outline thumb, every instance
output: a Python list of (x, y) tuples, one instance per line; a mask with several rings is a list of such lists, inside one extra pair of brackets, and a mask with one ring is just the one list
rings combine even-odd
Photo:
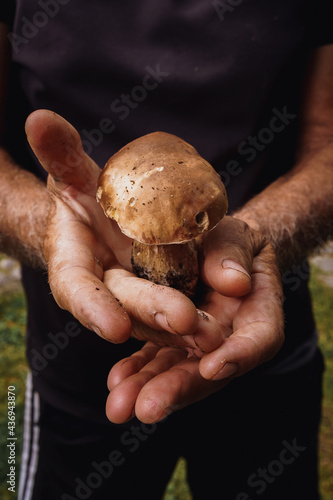
[(209, 286), (219, 293), (226, 296), (233, 297), (239, 297), (248, 293), (251, 288), (251, 278), (252, 266), (255, 249), (255, 245), (253, 232), (247, 224), (240, 220), (230, 216), (225, 216), (219, 224), (213, 230), (209, 231), (203, 242), (203, 262), (201, 266), (202, 280)]
[(95, 196), (97, 179), (100, 173), (100, 169), (92, 159), (84, 152), (81, 140), (78, 132), (72, 125), (59, 115), (49, 110), (38, 110), (29, 115), (26, 121), (25, 128), (28, 141), (37, 158), (45, 170), (50, 174), (53, 179), (54, 183), (53, 189), (57, 191), (67, 189), (69, 185), (89, 195)]

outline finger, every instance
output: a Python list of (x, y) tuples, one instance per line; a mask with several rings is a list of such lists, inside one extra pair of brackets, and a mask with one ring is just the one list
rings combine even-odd
[(161, 349), (161, 347), (157, 346), (150, 342), (147, 342), (144, 347), (130, 356), (121, 360), (114, 365), (110, 371), (107, 382), (107, 386), (110, 391), (117, 385), (122, 381), (133, 375), (137, 373), (154, 358)]
[(95, 196), (97, 180), (100, 172), (99, 168), (83, 150), (82, 143), (79, 135), (75, 128), (63, 118), (51, 111), (47, 110), (38, 110), (28, 116), (25, 127), (28, 141), (36, 156), (45, 170), (51, 175), (55, 182), (55, 189), (65, 189), (70, 185), (91, 196)]
[(239, 297), (228, 297), (212, 290), (206, 293), (200, 305), (203, 310), (208, 314), (208, 313), (215, 318), (217, 318), (220, 325), (224, 333), (224, 337), (228, 336), (232, 333), (233, 329), (232, 327), (234, 319), (240, 306), (242, 303), (243, 299)]
[[(104, 339), (114, 343), (120, 343), (126, 341), (130, 336), (132, 328), (131, 323), (126, 311), (112, 295), (99, 279), (97, 279), (95, 274), (85, 267), (83, 268), (80, 266), (64, 268), (59, 272), (56, 284), (52, 288), (56, 300), (59, 295), (56, 291), (57, 287), (62, 288), (61, 300), (57, 300), (59, 306), (64, 309), (70, 311), (75, 318), (83, 325), (97, 334)], [(71, 288), (66, 288), (67, 282), (72, 283)], [(52, 273), (50, 273), (50, 280), (52, 280)]]
[(205, 354), (212, 351), (221, 345), (224, 340), (230, 333), (230, 329), (223, 327), (214, 317), (203, 311), (197, 310), (199, 322), (197, 327), (193, 334), (179, 335), (165, 331), (153, 329), (145, 324), (132, 319), (133, 336), (139, 340), (152, 342), (156, 345), (161, 347), (168, 346), (174, 346), (185, 350), (191, 355), (200, 358)]
[(104, 282), (108, 288), (113, 294), (123, 305), (131, 317), (143, 323), (156, 330), (163, 330), (175, 334), (183, 335), (192, 334), (197, 328), (199, 320), (196, 308), (191, 300), (175, 289), (155, 284), (147, 280), (142, 279), (123, 269), (118, 268), (114, 268), (105, 272), (104, 278)]
[(114, 423), (122, 423), (128, 420), (134, 416), (137, 397), (144, 386), (157, 375), (162, 372), (166, 371), (185, 356), (185, 353), (178, 349), (170, 348), (162, 348), (158, 353), (159, 355), (153, 359), (146, 365), (142, 368), (140, 372), (133, 375), (124, 380), (114, 387), (110, 393), (106, 403), (106, 413), (109, 419)]
[[(46, 244), (53, 251), (47, 256), (49, 281), (54, 298), (60, 307), (69, 311), (85, 326), (104, 338), (116, 343), (126, 341), (131, 333), (131, 322), (125, 310), (121, 305), (112, 295), (102, 281), (103, 275), (103, 269), (100, 261), (105, 258), (92, 250), (99, 248), (94, 235), (86, 225), (75, 220), (71, 222), (65, 214), (66, 224), (61, 225), (61, 210), (65, 212), (69, 210), (65, 203), (57, 202), (62, 207), (58, 209), (58, 223), (52, 225), (48, 238), (52, 238), (52, 243)], [(109, 249), (108, 258), (112, 261), (112, 253)]]
[(220, 380), (234, 376), (238, 376), (271, 359), (282, 346), (284, 339), (284, 322), (282, 304), (283, 299), (282, 290), (277, 269), (274, 262), (274, 255), (268, 245), (254, 260), (252, 290), (237, 311), (237, 316), (234, 322), (234, 332), (217, 350), (204, 356), (200, 362), (200, 373), (205, 378), (213, 380)]
[(271, 359), (278, 351), (282, 345), (280, 333), (274, 328), (272, 324), (260, 321), (249, 324), (240, 330), (233, 333), (231, 337), (227, 339), (223, 345), (215, 351), (204, 356), (200, 362), (200, 372), (202, 376), (208, 380), (220, 380), (241, 375), (253, 369), (263, 363)]
[(145, 423), (154, 423), (159, 421), (174, 412), (206, 397), (220, 389), (226, 385), (229, 381), (209, 381), (204, 379), (200, 374), (198, 368), (198, 361), (194, 358), (189, 358), (179, 362), (168, 370), (154, 377), (143, 386), (137, 397), (135, 408), (135, 414), (139, 420)]
[[(178, 291), (171, 288), (155, 284), (136, 277), (131, 273), (123, 269), (115, 268), (105, 272), (104, 282), (112, 293), (121, 302), (132, 319), (134, 336), (140, 340), (151, 340), (160, 345), (175, 345), (181, 347), (186, 347), (191, 354), (200, 357), (206, 352), (210, 352), (219, 346), (223, 340), (225, 334), (219, 322), (214, 317), (195, 308), (191, 300)], [(165, 331), (173, 335), (166, 335)]]
[(223, 295), (236, 297), (245, 295), (251, 290), (251, 277), (253, 254), (253, 239), (249, 227), (241, 221), (230, 217), (225, 217), (216, 228), (209, 232), (204, 240), (203, 253), (202, 277), (205, 283)]
[(122, 234), (116, 222), (105, 217), (102, 209), (96, 201), (96, 194), (98, 178), (100, 174), (100, 169), (92, 159), (84, 152), (80, 136), (73, 126), (57, 114), (48, 110), (38, 110), (29, 115), (25, 127), (28, 140), (35, 154), (46, 171), (50, 174), (48, 178), (48, 186), (49, 190), (67, 203), (78, 217), (87, 218), (87, 213), (81, 209), (89, 203), (89, 216), (94, 215), (93, 223), (95, 227), (102, 224), (102, 230), (105, 240), (112, 241), (112, 247), (123, 264), (127, 261), (127, 256), (123, 260), (124, 246), (128, 254), (128, 238)]
[[(199, 318), (198, 326), (193, 335), (193, 341), (196, 345), (192, 350), (188, 349), (189, 353), (198, 358), (201, 358), (205, 352), (206, 353), (213, 351), (223, 343), (225, 338), (229, 335), (229, 329), (216, 320), (212, 315), (205, 311), (197, 310)], [(186, 335), (186, 341), (188, 338)]]

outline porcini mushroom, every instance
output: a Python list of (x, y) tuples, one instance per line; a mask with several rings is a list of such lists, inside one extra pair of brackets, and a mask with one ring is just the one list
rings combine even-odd
[(174, 135), (162, 132), (155, 132), (139, 138), (128, 144), (111, 157), (104, 167), (98, 182), (97, 199), (107, 216), (115, 220), (123, 233), (134, 240), (132, 246), (132, 264), (134, 272), (139, 276), (159, 284), (170, 286), (190, 295), (194, 293), (199, 274), (197, 250), (197, 237), (216, 226), (226, 213), (228, 204), (226, 192), (220, 177), (209, 163), (203, 159), (191, 145)]

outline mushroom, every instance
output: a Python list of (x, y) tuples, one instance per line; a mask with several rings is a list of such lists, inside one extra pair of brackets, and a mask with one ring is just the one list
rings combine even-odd
[(139, 138), (126, 145), (109, 159), (99, 177), (97, 193), (97, 199), (103, 209), (106, 216), (116, 221), (124, 234), (133, 239), (132, 248), (132, 266), (136, 275), (156, 283), (173, 287), (190, 296), (194, 293), (199, 276), (198, 253), (198, 242), (200, 235), (216, 226), (226, 213), (228, 204), (226, 192), (220, 177), (209, 163), (203, 159), (191, 145), (174, 135), (162, 132), (155, 132)]

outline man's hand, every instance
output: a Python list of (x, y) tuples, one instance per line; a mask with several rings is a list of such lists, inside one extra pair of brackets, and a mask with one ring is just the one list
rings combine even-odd
[(109, 396), (106, 407), (106, 412), (109, 419), (116, 423), (124, 422), (135, 415), (145, 423), (155, 422), (163, 418), (169, 413), (204, 398), (222, 388), (234, 377), (241, 375), (273, 357), (282, 345), (284, 337), (284, 325), (282, 307), (282, 288), (273, 250), (262, 235), (236, 218), (226, 217), (214, 230), (208, 233), (203, 245), (202, 278), (207, 287), (207, 292), (200, 307), (220, 323), (220, 346), (200, 359), (190, 356), (180, 349), (174, 348), (160, 348), (149, 343), (140, 351), (119, 362), (112, 368), (108, 380)]
[(136, 277), (131, 272), (130, 258), (131, 240), (121, 233), (116, 223), (106, 217), (96, 199), (96, 189), (100, 168), (85, 154), (78, 132), (66, 121), (51, 111), (39, 110), (28, 117), (26, 124), (26, 131), (29, 142), (39, 161), (49, 174), (47, 185), (52, 201), (44, 242), (44, 253), (48, 268), (49, 280), (53, 295), (60, 307), (69, 311), (84, 325), (106, 339), (115, 343), (126, 341), (132, 332), (141, 340), (154, 340), (161, 345), (179, 345), (199, 355), (216, 348), (221, 342), (220, 326), (214, 318), (204, 318), (189, 299), (176, 290), (156, 285)]
[[(204, 356), (200, 363), (200, 372), (205, 378), (216, 380), (226, 377), (228, 372), (238, 376), (271, 359), (282, 346), (284, 338), (283, 296), (280, 275), (272, 247), (263, 235), (236, 218), (227, 217), (207, 236), (204, 247), (203, 278), (210, 289), (204, 299), (202, 308), (218, 320), (222, 327), (226, 339), (218, 350)], [(251, 277), (251, 290), (244, 296), (238, 297), (238, 282), (233, 271), (229, 277), (231, 270), (244, 268)]]

